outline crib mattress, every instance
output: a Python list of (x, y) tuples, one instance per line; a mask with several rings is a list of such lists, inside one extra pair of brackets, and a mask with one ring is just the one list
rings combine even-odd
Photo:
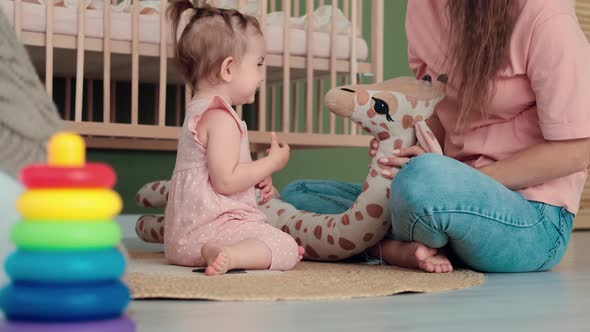
[[(37, 32), (44, 33), (46, 28), (46, 8), (42, 5), (34, 3), (22, 2), (22, 27), (23, 31)], [(54, 34), (77, 36), (78, 28), (78, 14), (76, 8), (54, 7)], [(160, 44), (160, 15), (139, 15), (139, 42), (153, 44)], [(132, 15), (128, 13), (111, 12), (111, 40), (132, 41)], [(93, 38), (103, 38), (103, 10), (86, 9), (85, 36)], [(271, 54), (282, 54), (284, 50), (283, 39), (283, 26), (267, 25), (266, 38), (267, 52)], [(289, 51), (291, 55), (298, 56), (307, 55), (307, 40), (306, 30), (291, 28), (289, 39)], [(330, 34), (323, 32), (313, 32), (313, 57), (322, 58), (330, 58)], [(351, 42), (350, 37), (343, 35), (337, 35), (336, 48), (336, 59), (350, 59), (350, 52)], [(368, 56), (368, 46), (365, 40), (357, 37), (356, 44), (356, 59), (364, 62)], [(8, 18), (10, 24), (14, 25), (14, 0), (0, 1), (0, 6)], [(171, 43), (170, 33), (167, 42)]]

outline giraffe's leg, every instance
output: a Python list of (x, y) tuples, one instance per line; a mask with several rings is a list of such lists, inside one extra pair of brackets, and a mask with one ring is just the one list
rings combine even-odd
[(164, 235), (164, 216), (146, 215), (142, 215), (138, 220), (136, 224), (135, 229), (136, 233), (140, 239), (146, 242), (153, 243), (163, 243)]

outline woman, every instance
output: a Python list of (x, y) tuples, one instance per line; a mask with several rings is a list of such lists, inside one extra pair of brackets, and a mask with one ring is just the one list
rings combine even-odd
[[(559, 262), (567, 247), (574, 217), (577, 212), (590, 158), (590, 57), (590, 47), (579, 26), (569, 0), (493, 0), (414, 1), (409, 0), (406, 16), (409, 62), (415, 76), (449, 74), (447, 98), (437, 106), (436, 115), (428, 122), (444, 149), (444, 157), (425, 153), (416, 145), (380, 162), (385, 165), (402, 167), (391, 186), (392, 236), (369, 250), (369, 254), (390, 264), (433, 272), (450, 272), (453, 265), (439, 249), (444, 248), (468, 267), (485, 272), (518, 272), (548, 270)], [(324, 213), (337, 213), (348, 208), (362, 189), (358, 185), (321, 181), (299, 181), (286, 187), (281, 197), (298, 208)], [(374, 154), (378, 142), (372, 141), (370, 154)]]

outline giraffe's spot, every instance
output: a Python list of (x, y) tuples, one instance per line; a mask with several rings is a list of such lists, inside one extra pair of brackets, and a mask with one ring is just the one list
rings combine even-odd
[(160, 232), (159, 232), (162, 238), (164, 237), (164, 227), (160, 227)]
[[(371, 121), (371, 124), (375, 126), (378, 124), (374, 121)], [(381, 125), (383, 125), (382, 123)]]
[(138, 203), (140, 203), (141, 200), (140, 197), (139, 193), (136, 193), (135, 197), (135, 201)]
[(308, 229), (306, 227), (304, 230), (304, 233), (307, 233)]
[(390, 138), (390, 136), (389, 132), (385, 131), (386, 132), (381, 132), (378, 134), (378, 138), (381, 142), (382, 141), (386, 140)]
[(338, 242), (341, 248), (347, 250), (352, 250), (356, 248), (356, 245), (352, 242), (349, 240), (345, 238), (339, 238), (339, 240)]
[(361, 89), (359, 90), (357, 90), (356, 94), (357, 100), (359, 105), (365, 105), (369, 100), (370, 96), (368, 92), (368, 91)]
[(365, 192), (369, 187), (369, 186), (368, 182), (365, 182), (363, 187), (362, 192)]
[(368, 214), (372, 217), (374, 218), (378, 218), (382, 215), (383, 211), (383, 209), (380, 205), (374, 204), (369, 204), (366, 209)]
[(394, 149), (401, 149), (401, 148), (403, 145), (403, 140), (401, 139), (396, 139), (394, 142)]
[(270, 209), (271, 207), (272, 206), (268, 205), (264, 207), (267, 209)]
[(406, 115), (403, 116), (402, 121), (402, 125), (403, 129), (407, 129), (412, 127), (414, 124), (414, 118), (411, 116), (406, 114)]
[(422, 115), (419, 115), (415, 117), (415, 122), (423, 121), (424, 119)]
[(298, 232), (299, 231), (302, 225), (303, 220), (301, 219), (297, 221), (295, 225), (295, 228)]
[(347, 214), (344, 214), (341, 219), (342, 224), (345, 225), (349, 225), (350, 222), (349, 217)]
[(372, 233), (366, 233), (363, 238), (364, 241), (367, 242), (368, 242), (373, 238), (374, 234)]
[(163, 186), (162, 187), (160, 190), (160, 194), (163, 195), (166, 188), (167, 187)]
[(372, 109), (374, 108), (370, 108), (367, 112), (367, 114), (368, 118), (372, 118), (376, 116), (378, 114)]
[(314, 212), (313, 217), (317, 217), (321, 215), (316, 213), (315, 213)]
[(159, 238), (158, 234), (155, 229), (151, 229), (151, 232), (150, 232), (152, 239), (157, 240), (159, 240)]
[(321, 239), (322, 231), (322, 229), (320, 225), (317, 225), (314, 230), (314, 236), (319, 240)]
[(390, 199), (390, 190), (389, 186), (386, 190), (386, 198), (389, 199)]
[(372, 133), (371, 129), (367, 127), (363, 127), (363, 130), (367, 132), (368, 133)]
[(295, 238), (296, 243), (300, 246), (302, 245), (302, 242), (300, 238)]
[(378, 126), (380, 126), (386, 130), (390, 131), (389, 130), (390, 128), (386, 125), (388, 124), (382, 123)]
[(145, 220), (143, 219), (141, 219), (139, 224), (138, 226), (140, 231), (143, 231), (144, 225)]
[(160, 217), (158, 217), (157, 220), (158, 223), (162, 223), (164, 219), (164, 217), (162, 216)]
[(328, 216), (327, 214), (324, 219), (327, 220), (330, 218), (329, 214)]
[(355, 213), (355, 217), (357, 221), (359, 221), (363, 220), (363, 215), (360, 211), (356, 211)]
[(334, 238), (330, 235), (328, 235), (327, 238), (328, 243), (331, 245), (335, 244), (334, 243)]
[(371, 177), (375, 177), (379, 174), (378, 173), (377, 171), (373, 169), (370, 173)]
[(338, 260), (339, 258), (338, 256), (334, 255), (332, 255), (332, 254), (328, 256), (329, 259), (334, 260)]
[(426, 101), (425, 103), (425, 107), (427, 107), (427, 109), (430, 105), (430, 101)]
[(411, 107), (415, 109), (418, 103), (418, 102), (417, 98), (409, 96), (406, 96), (407, 101), (413, 106)]
[(305, 252), (309, 257), (318, 258), (319, 258), (319, 255), (317, 253), (311, 246), (307, 245), (306, 247), (305, 245)]
[(261, 206), (265, 204), (265, 202), (261, 200), (261, 201), (258, 202), (258, 205)]
[(329, 229), (332, 225), (334, 220), (332, 219), (328, 221), (327, 226)]
[(290, 230), (288, 226), (287, 225), (283, 225), (281, 228), (282, 231), (288, 234), (290, 234)]
[(152, 207), (151, 203), (145, 198), (142, 201), (142, 205), (145, 207)]
[(295, 215), (293, 215), (289, 218), (292, 219), (296, 218), (295, 217)]
[(277, 215), (280, 216), (285, 212), (285, 209), (281, 209), (277, 211)]
[(160, 181), (156, 181), (158, 182), (153, 183), (151, 187), (152, 191), (156, 191), (156, 190), (158, 187), (160, 183)]

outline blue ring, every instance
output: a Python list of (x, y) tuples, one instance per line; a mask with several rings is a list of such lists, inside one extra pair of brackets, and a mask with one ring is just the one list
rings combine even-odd
[(52, 323), (18, 322), (10, 322), (0, 320), (0, 331), (7, 332), (108, 332), (136, 332), (136, 323), (124, 315), (119, 318), (110, 320), (104, 320), (70, 323)]
[(15, 282), (66, 283), (87, 282), (95, 282), (112, 280), (120, 278), (124, 272), (125, 268), (125, 259), (117, 249), (108, 249), (106, 250), (72, 251), (41, 251), (19, 250), (7, 257), (5, 264), (5, 268), (8, 276)]
[(4, 312), (7, 319), (15, 321), (52, 321), (57, 322), (93, 320), (115, 318), (120, 316), (130, 301), (129, 289), (120, 281), (116, 280), (108, 282), (84, 284), (61, 285), (26, 283), (12, 283), (0, 291), (0, 307)]

